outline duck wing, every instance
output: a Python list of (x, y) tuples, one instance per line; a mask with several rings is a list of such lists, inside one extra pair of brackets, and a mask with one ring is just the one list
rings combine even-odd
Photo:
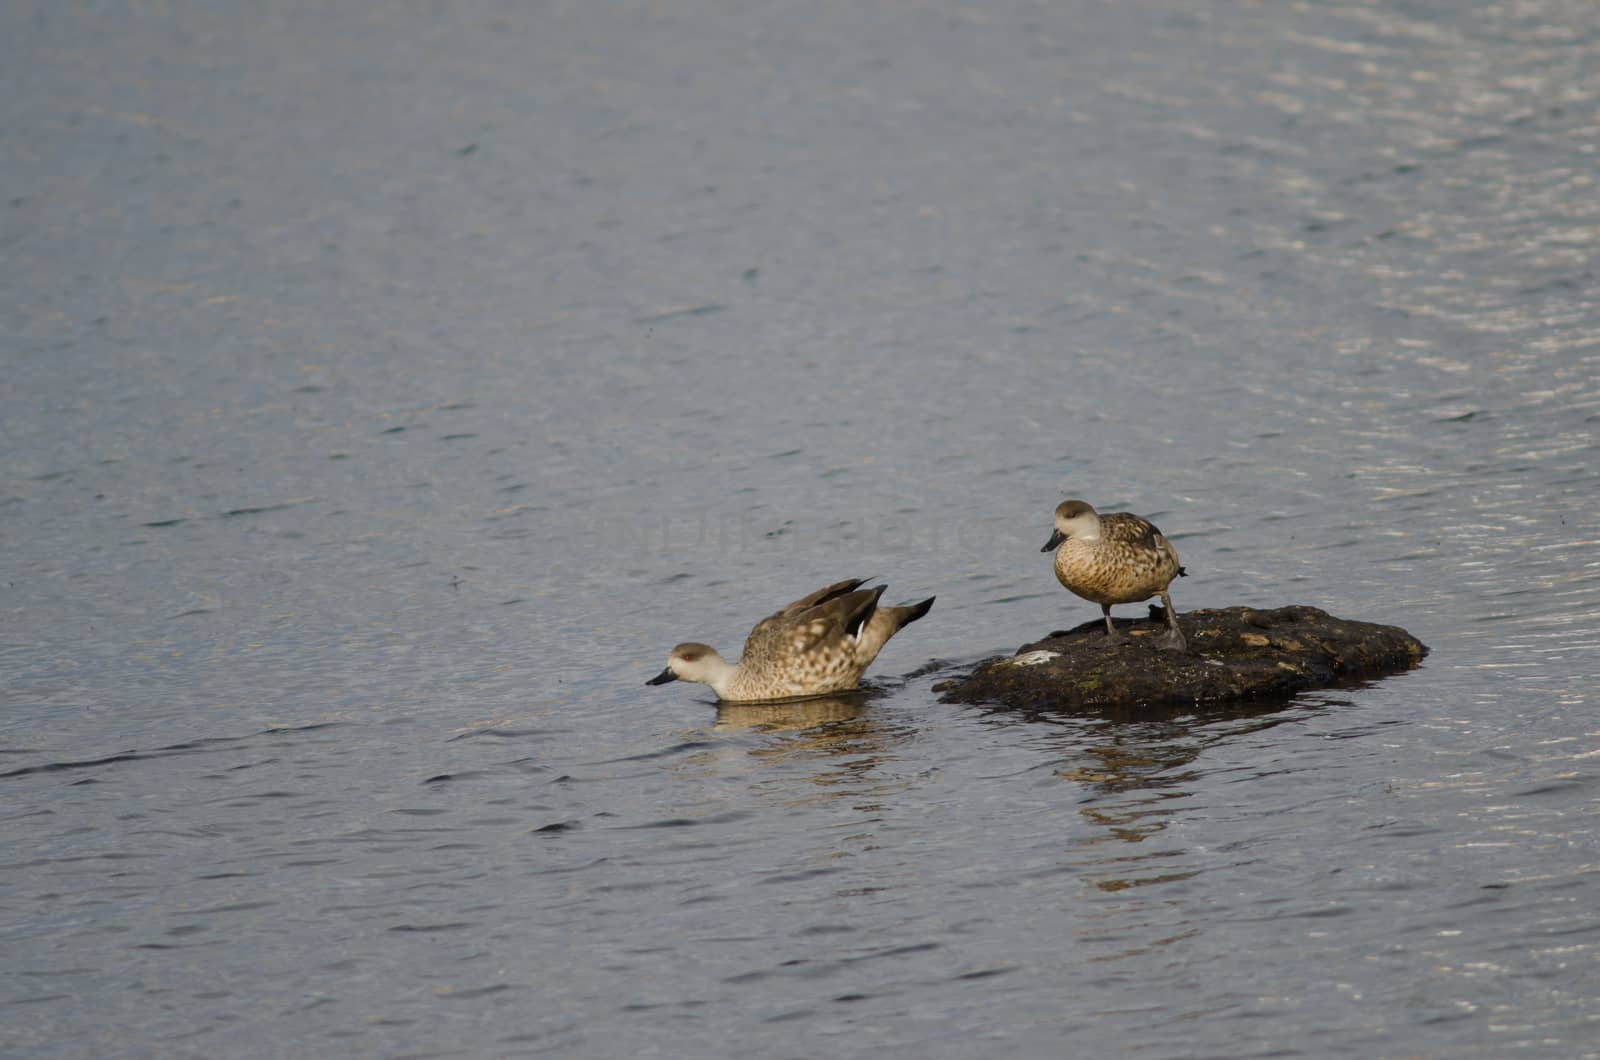
[(747, 638), (743, 658), (747, 660), (770, 660), (806, 654), (822, 646), (841, 643), (848, 637), (854, 637), (871, 618), (886, 587), (882, 585), (867, 589), (855, 589), (860, 580), (837, 583), (801, 599), (758, 623)]
[[(1155, 524), (1144, 518), (1127, 512), (1119, 512), (1101, 516), (1102, 536), (1107, 541), (1141, 552), (1149, 552), (1165, 557), (1173, 564), (1180, 564), (1177, 551)], [(1188, 573), (1183, 566), (1177, 565), (1176, 576), (1184, 576)]]
[(1146, 549), (1159, 550), (1158, 540), (1163, 540), (1160, 530), (1149, 520), (1129, 512), (1118, 512), (1100, 515), (1102, 537), (1113, 542)]
[(828, 585), (789, 604), (775, 614), (772, 618), (787, 615), (797, 615), (813, 607), (819, 606), (853, 591), (863, 584), (864, 579), (850, 579)]

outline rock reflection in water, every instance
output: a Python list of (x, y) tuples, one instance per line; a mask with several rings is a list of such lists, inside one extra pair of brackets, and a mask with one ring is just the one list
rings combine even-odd
[[(1278, 701), (1210, 709), (1115, 710), (1091, 715), (1034, 711), (1021, 715), (1029, 722), (1058, 726), (1060, 735), (1051, 739), (1065, 754), (1055, 773), (1060, 779), (1082, 786), (1088, 796), (1078, 815), (1095, 828), (1078, 840), (1077, 861), (1087, 882), (1101, 891), (1112, 892), (1191, 879), (1199, 873), (1187, 848), (1150, 843), (1190, 809), (1204, 770), (1195, 763), (1218, 744), (1267, 729), (1304, 714), (1305, 701)], [(1127, 844), (1140, 845), (1131, 852)]]

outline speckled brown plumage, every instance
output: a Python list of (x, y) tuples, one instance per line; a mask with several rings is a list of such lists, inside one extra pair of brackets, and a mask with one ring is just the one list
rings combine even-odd
[(747, 702), (821, 695), (855, 688), (861, 675), (896, 631), (926, 614), (934, 598), (906, 607), (879, 607), (879, 600), (886, 587), (860, 588), (862, 580), (854, 579), (831, 584), (791, 603), (758, 623), (748, 636), (741, 658), (731, 665), (707, 645), (689, 641), (674, 648), (666, 670), (650, 683), (681, 679), (709, 684), (724, 701)]
[(1124, 640), (1111, 621), (1110, 608), (1114, 604), (1139, 602), (1159, 594), (1167, 615), (1168, 631), (1161, 646), (1179, 649), (1186, 648), (1167, 589), (1172, 579), (1186, 573), (1173, 546), (1153, 523), (1129, 512), (1097, 513), (1092, 506), (1080, 500), (1067, 500), (1058, 505), (1054, 515), (1054, 532), (1042, 551), (1055, 550), (1054, 569), (1059, 582), (1071, 592), (1101, 605), (1109, 639)]

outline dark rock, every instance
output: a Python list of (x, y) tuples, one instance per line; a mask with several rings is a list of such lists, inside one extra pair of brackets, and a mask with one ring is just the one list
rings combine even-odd
[(947, 702), (1003, 704), (1007, 707), (1107, 713), (1138, 709), (1169, 709), (1287, 698), (1301, 691), (1357, 683), (1417, 667), (1429, 649), (1400, 627), (1340, 619), (1314, 607), (1200, 609), (1179, 613), (1179, 624), (1189, 643), (1189, 653), (1158, 650), (1153, 643), (1163, 628), (1161, 608), (1152, 606), (1150, 619), (1116, 622), (1135, 639), (1124, 645), (1108, 644), (1101, 619), (1023, 646), (1014, 656), (986, 660), (967, 676), (934, 686)]

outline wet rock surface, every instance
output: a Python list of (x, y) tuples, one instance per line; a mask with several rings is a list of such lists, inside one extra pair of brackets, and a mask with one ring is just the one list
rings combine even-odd
[(1189, 652), (1163, 651), (1154, 646), (1164, 627), (1161, 608), (1152, 606), (1148, 619), (1116, 621), (1117, 627), (1133, 636), (1129, 644), (1108, 644), (1102, 620), (1097, 619), (1022, 646), (1013, 656), (986, 660), (970, 674), (935, 686), (946, 702), (995, 703), (1018, 708), (1103, 712), (1200, 706), (1282, 699), (1302, 691), (1352, 684), (1415, 668), (1427, 653), (1427, 647), (1400, 627), (1337, 618), (1315, 607), (1297, 605), (1271, 609), (1236, 607), (1180, 612), (1178, 622), (1189, 643)]

